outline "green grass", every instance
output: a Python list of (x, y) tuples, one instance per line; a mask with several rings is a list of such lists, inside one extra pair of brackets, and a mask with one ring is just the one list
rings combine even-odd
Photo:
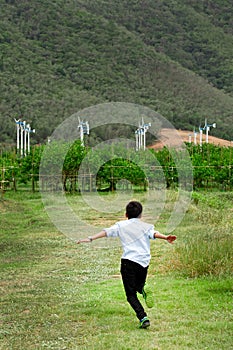
[[(152, 259), (148, 279), (154, 291), (156, 302), (154, 308), (147, 310), (152, 326), (147, 330), (138, 329), (138, 321), (126, 301), (119, 273), (119, 264), (121, 253), (120, 246), (114, 245), (112, 249), (93, 244), (76, 246), (73, 242), (57, 231), (50, 222), (42, 205), (39, 194), (21, 193), (13, 194), (9, 192), (5, 196), (5, 200), (0, 202), (1, 218), (0, 248), (1, 256), (0, 269), (1, 273), (0, 288), (0, 350), (63, 349), (89, 349), (100, 350), (107, 349), (132, 350), (137, 349), (182, 350), (189, 349), (228, 350), (233, 347), (232, 333), (233, 327), (232, 304), (233, 282), (231, 274), (225, 270), (220, 274), (203, 274), (195, 278), (189, 278), (186, 269), (181, 270), (180, 249), (188, 234), (195, 233), (195, 225), (199, 209), (208, 212), (215, 210), (215, 215), (222, 215), (221, 211), (227, 209), (228, 220), (232, 220), (230, 205), (233, 197), (222, 194), (205, 194), (204, 199), (200, 197), (198, 203), (192, 204), (186, 216), (176, 232), (178, 239), (176, 246), (171, 246), (161, 241), (152, 242)], [(218, 226), (213, 215), (209, 220), (208, 224), (212, 231)], [(197, 230), (204, 229), (204, 219), (199, 221)], [(99, 222), (104, 221), (104, 217), (98, 217)], [(209, 202), (205, 203), (208, 196)]]

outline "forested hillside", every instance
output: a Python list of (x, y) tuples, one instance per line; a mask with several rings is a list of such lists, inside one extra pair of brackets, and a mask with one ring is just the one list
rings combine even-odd
[(33, 142), (43, 142), (60, 122), (78, 110), (102, 102), (116, 101), (133, 102), (153, 108), (167, 118), (178, 128), (190, 129), (204, 122), (205, 116), (210, 121), (216, 121), (218, 126), (212, 133), (222, 138), (232, 139), (233, 99), (233, 44), (232, 25), (233, 11), (230, 0), (204, 1), (199, 2), (183, 0), (172, 1), (136, 0), (129, 1), (77, 0), (39, 0), (0, 0), (0, 142), (12, 142), (15, 137), (14, 118), (24, 117), (36, 130)]

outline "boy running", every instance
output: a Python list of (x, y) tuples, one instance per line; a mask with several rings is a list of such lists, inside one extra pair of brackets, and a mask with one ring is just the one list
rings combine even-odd
[(78, 244), (91, 242), (94, 240), (105, 237), (119, 237), (123, 248), (123, 254), (121, 260), (121, 274), (127, 300), (135, 312), (138, 319), (139, 319), (139, 328), (146, 328), (150, 326), (150, 322), (144, 309), (137, 296), (137, 293), (142, 294), (148, 307), (153, 307), (154, 303), (152, 293), (146, 284), (148, 268), (151, 256), (150, 253), (150, 239), (163, 239), (172, 244), (176, 240), (176, 236), (172, 235), (164, 235), (154, 230), (154, 225), (141, 221), (142, 211), (143, 209), (141, 203), (136, 201), (130, 201), (126, 207), (126, 214), (127, 220), (117, 222), (112, 226), (108, 228), (105, 228), (100, 232), (90, 237), (77, 241)]

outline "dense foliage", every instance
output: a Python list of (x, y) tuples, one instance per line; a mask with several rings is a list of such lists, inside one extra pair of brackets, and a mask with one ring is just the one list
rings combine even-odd
[(233, 48), (232, 25), (233, 11), (230, 0), (219, 1), (207, 0), (199, 2), (182, 0), (172, 1), (159, 0), (105, 2), (101, 0), (91, 1), (78, 0), (74, 1), (53, 0), (0, 0), (0, 91), (1, 95), (0, 110), (0, 143), (15, 142), (15, 118), (23, 117), (37, 130), (33, 138), (34, 143), (44, 142), (58, 124), (75, 112), (88, 106), (102, 102), (115, 101), (133, 102), (151, 107), (168, 119), (178, 128), (189, 129), (202, 123), (205, 117), (212, 118), (219, 126), (212, 132), (223, 138), (232, 139), (232, 112), (233, 108), (232, 85), (232, 66)]
[(47, 146), (44, 152), (44, 146), (35, 146), (30, 154), (23, 158), (17, 157), (14, 152), (5, 152), (0, 159), (1, 172), (0, 177), (2, 188), (12, 188), (17, 189), (17, 184), (28, 184), (32, 182), (33, 191), (40, 177), (43, 185), (56, 190), (56, 186), (69, 192), (80, 191), (105, 190), (112, 191), (119, 189), (135, 189), (146, 190), (148, 186), (152, 188), (161, 186), (172, 187), (180, 186), (181, 177), (187, 181), (186, 185), (193, 185), (194, 189), (215, 188), (225, 190), (233, 188), (233, 147), (222, 147), (204, 143), (202, 147), (191, 144), (187, 145), (191, 163), (187, 165), (187, 160), (182, 158), (182, 153), (178, 165), (174, 158), (174, 152), (165, 147), (159, 151), (149, 150), (136, 152), (132, 149), (125, 149), (123, 145), (118, 145), (114, 148), (107, 145), (97, 151), (83, 147), (78, 139), (73, 145), (62, 142), (54, 142), (53, 147)]

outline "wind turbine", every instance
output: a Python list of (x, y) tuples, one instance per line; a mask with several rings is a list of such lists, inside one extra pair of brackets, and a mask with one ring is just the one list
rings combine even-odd
[(210, 124), (207, 123), (207, 118), (205, 118), (205, 122), (206, 136), (206, 143), (208, 143), (208, 135), (211, 127), (216, 128), (216, 123)]
[(90, 130), (88, 121), (84, 122), (79, 119), (81, 118), (78, 118), (79, 122), (78, 129), (80, 132), (80, 138), (82, 146), (84, 146), (84, 136), (85, 134), (89, 135), (89, 130)]
[(26, 121), (21, 121), (21, 119), (16, 120), (14, 117), (17, 129), (17, 139), (16, 143), (17, 153), (20, 153), (21, 157), (25, 156), (28, 152), (29, 155), (30, 151), (30, 134), (31, 132), (35, 133), (35, 129), (31, 129), (30, 124), (26, 124)]
[(151, 123), (144, 123), (144, 120), (142, 116), (142, 119), (141, 124), (139, 121), (139, 128), (135, 131), (136, 141), (136, 151), (141, 149), (143, 147), (144, 151), (146, 148), (146, 133), (151, 125)]

